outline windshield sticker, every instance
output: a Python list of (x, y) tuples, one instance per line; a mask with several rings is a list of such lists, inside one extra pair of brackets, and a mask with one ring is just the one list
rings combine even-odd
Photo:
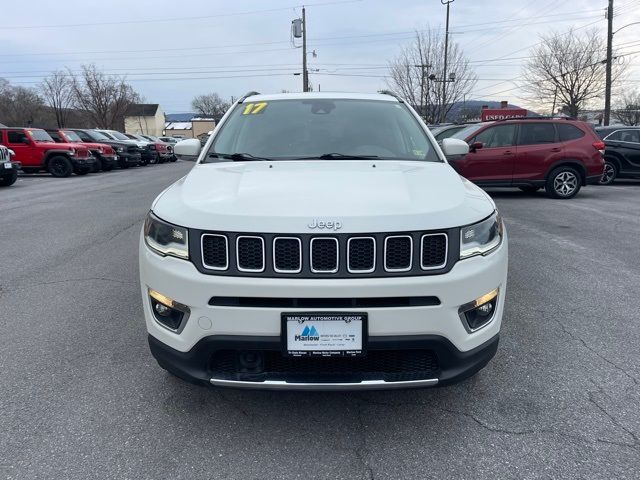
[(268, 104), (266, 103), (268, 102), (260, 102), (258, 103), (250, 103), (246, 105), (242, 113), (244, 115), (253, 115), (262, 113), (266, 108)]

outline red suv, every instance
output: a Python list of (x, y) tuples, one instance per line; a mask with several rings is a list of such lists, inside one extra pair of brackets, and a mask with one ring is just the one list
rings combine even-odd
[(74, 173), (78, 175), (84, 175), (88, 173), (94, 168), (95, 160), (86, 146), (73, 143), (56, 143), (45, 130), (33, 128), (0, 128), (0, 144), (6, 146), (15, 152), (15, 160), (20, 162), (24, 173), (34, 173), (44, 170), (49, 172), (55, 177), (67, 177)]
[(456, 133), (451, 137), (465, 140), (470, 146), (470, 152), (462, 157), (450, 159), (451, 165), (464, 177), (483, 187), (517, 187), (526, 192), (534, 192), (544, 187), (548, 195), (553, 198), (567, 199), (575, 196), (583, 185), (598, 183), (602, 176), (604, 165), (604, 144), (598, 137), (590, 125), (581, 121), (562, 119), (521, 118), (473, 124)]

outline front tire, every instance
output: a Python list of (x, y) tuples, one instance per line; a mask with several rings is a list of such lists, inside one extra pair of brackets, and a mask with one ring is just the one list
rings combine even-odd
[(605, 160), (605, 163), (603, 175), (599, 183), (602, 185), (609, 185), (613, 183), (618, 174), (618, 169), (616, 164), (610, 160)]
[(49, 160), (47, 169), (52, 176), (58, 178), (65, 178), (70, 176), (73, 172), (73, 167), (69, 159), (63, 156), (54, 156)]
[(18, 176), (17, 172), (12, 172), (14, 173), (10, 176), (0, 177), (0, 187), (5, 187), (13, 185), (17, 180)]
[(581, 176), (575, 168), (567, 166), (563, 166), (555, 169), (551, 172), (547, 179), (545, 189), (549, 197), (557, 199), (569, 199), (574, 197), (581, 190)]
[(94, 166), (92, 170), (92, 173), (97, 173), (103, 170), (103, 166), (102, 162), (100, 158), (96, 157)]

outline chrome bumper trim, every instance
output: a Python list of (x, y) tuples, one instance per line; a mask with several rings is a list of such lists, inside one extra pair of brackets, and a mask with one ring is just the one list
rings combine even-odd
[(325, 391), (364, 390), (399, 389), (434, 386), (438, 383), (438, 379), (429, 379), (409, 381), (388, 382), (383, 380), (374, 380), (364, 381), (357, 383), (297, 383), (271, 380), (260, 382), (242, 381), (219, 379), (211, 378), (210, 383), (215, 386), (249, 389), (276, 390), (298, 390), (302, 391), (319, 390)]

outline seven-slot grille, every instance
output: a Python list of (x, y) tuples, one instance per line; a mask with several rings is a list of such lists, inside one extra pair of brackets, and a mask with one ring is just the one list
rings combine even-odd
[(9, 159), (8, 151), (9, 150), (0, 145), (0, 162), (3, 162)]
[(320, 276), (337, 274), (342, 275), (418, 275), (438, 272), (452, 266), (447, 260), (449, 253), (449, 236), (456, 232), (419, 233), (420, 232), (402, 234), (386, 234), (319, 236), (304, 234), (293, 236), (265, 234), (201, 233), (201, 267), (203, 273), (241, 274), (290, 275)]

